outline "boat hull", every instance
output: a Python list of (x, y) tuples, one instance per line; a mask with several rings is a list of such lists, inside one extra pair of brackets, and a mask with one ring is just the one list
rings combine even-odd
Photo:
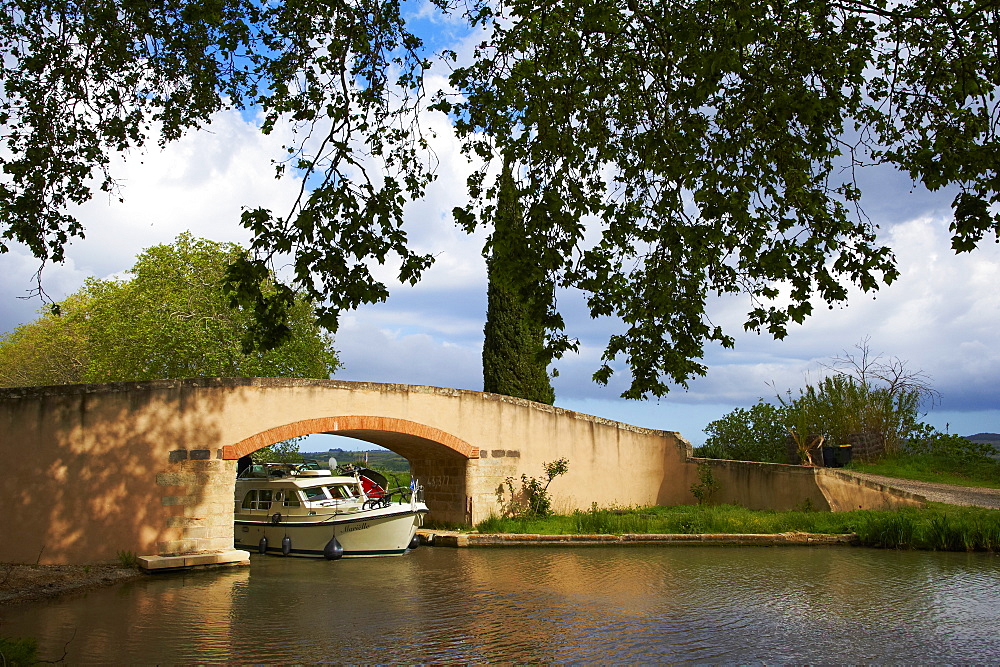
[[(270, 554), (320, 558), (328, 557), (324, 550), (334, 536), (343, 550), (342, 558), (353, 558), (400, 555), (406, 553), (427, 509), (421, 504), (416, 507), (406, 503), (364, 512), (317, 517), (279, 517), (277, 521), (270, 517), (235, 517), (235, 547), (259, 553), (262, 538), (266, 538), (266, 553)], [(287, 536), (289, 544), (282, 544)]]

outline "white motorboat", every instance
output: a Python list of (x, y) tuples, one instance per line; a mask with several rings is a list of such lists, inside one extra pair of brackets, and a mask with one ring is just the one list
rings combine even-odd
[(329, 559), (399, 555), (416, 546), (415, 533), (428, 509), (422, 501), (420, 485), (411, 484), (410, 488), (387, 489), (384, 477), (367, 470), (333, 471), (307, 465), (267, 464), (250, 466), (237, 477), (235, 495), (235, 547), (262, 553)]

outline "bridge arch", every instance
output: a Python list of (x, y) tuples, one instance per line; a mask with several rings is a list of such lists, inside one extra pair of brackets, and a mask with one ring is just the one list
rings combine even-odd
[(423, 486), (424, 499), (433, 512), (436, 520), (457, 523), (471, 523), (474, 519), (467, 486), (468, 461), (478, 459), (480, 450), (461, 439), (440, 429), (406, 419), (368, 415), (342, 415), (302, 420), (269, 429), (222, 448), (222, 458), (226, 460), (237, 459), (272, 444), (295, 437), (317, 433), (345, 436), (365, 441), (388, 449), (406, 458), (410, 465), (410, 475)]
[[(413, 441), (437, 444), (467, 459), (479, 459), (479, 449), (452, 435), (434, 427), (404, 419), (366, 415), (341, 415), (341, 416), (307, 419), (269, 429), (222, 448), (222, 459), (234, 460), (277, 442), (300, 436), (321, 433), (351, 437), (384, 446), (406, 457), (405, 451), (397, 451), (398, 444)], [(412, 449), (404, 445), (403, 450)], [(396, 447), (391, 446), (393, 442), (397, 443)]]

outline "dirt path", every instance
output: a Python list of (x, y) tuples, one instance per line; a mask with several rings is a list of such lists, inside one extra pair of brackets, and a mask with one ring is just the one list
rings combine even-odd
[(906, 480), (865, 473), (844, 470), (843, 472), (884, 485), (893, 487), (922, 496), (930, 501), (956, 505), (981, 507), (995, 509), (1000, 509), (1000, 489), (994, 489), (962, 486)]
[(26, 565), (0, 564), (0, 606), (45, 599), (106, 586), (130, 579), (146, 576), (135, 568), (124, 568), (117, 565), (94, 565), (90, 566), (72, 565)]

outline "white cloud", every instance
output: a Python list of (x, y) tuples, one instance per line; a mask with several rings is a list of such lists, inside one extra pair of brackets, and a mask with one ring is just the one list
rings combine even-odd
[[(140, 251), (155, 244), (172, 242), (182, 231), (219, 241), (247, 242), (249, 235), (239, 224), (242, 207), (262, 205), (281, 209), (290, 205), (298, 186), (293, 180), (275, 181), (269, 160), (280, 155), (281, 133), (266, 136), (236, 113), (220, 113), (209, 129), (192, 133), (162, 150), (152, 150), (117, 159), (112, 169), (122, 186), (120, 193), (123, 203), (101, 193), (75, 211), (86, 231), (86, 239), (75, 239), (68, 245), (66, 263), (47, 267), (42, 275), (47, 294), (58, 300), (80, 287), (86, 276), (106, 277), (129, 269)], [(38, 264), (24, 248), (15, 247), (12, 252), (0, 256), (0, 270), (5, 273), (4, 293), (22, 293), (31, 287), (31, 278)], [(11, 322), (5, 309), (5, 325)]]
[(344, 368), (336, 374), (339, 379), (350, 380), (424, 385), (476, 390), (482, 390), (481, 361), (481, 350), (472, 346), (457, 345), (441, 338), (424, 333), (403, 333), (376, 326), (366, 322), (354, 320), (345, 322), (338, 332), (336, 343)]

